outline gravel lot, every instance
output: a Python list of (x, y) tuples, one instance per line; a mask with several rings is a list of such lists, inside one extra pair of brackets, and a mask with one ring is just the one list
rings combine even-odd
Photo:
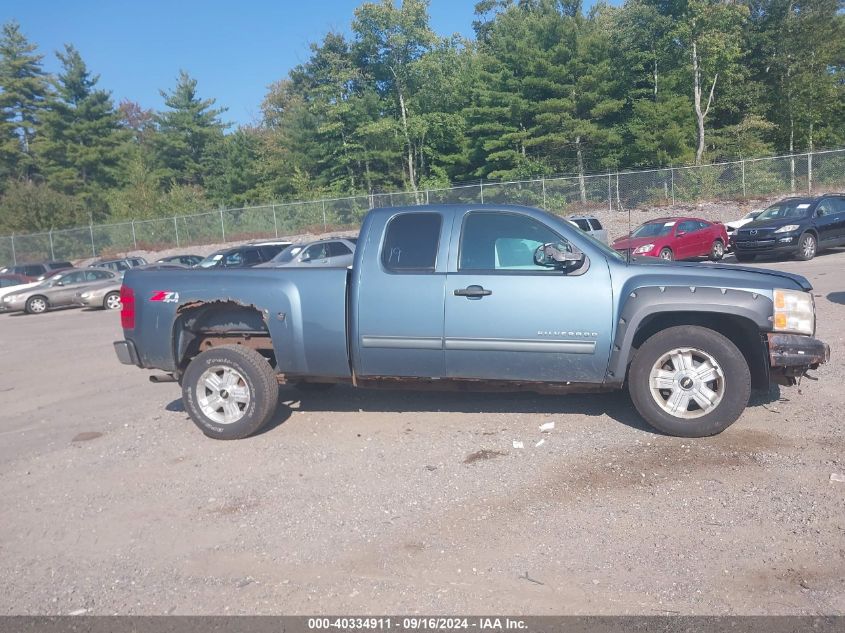
[[(117, 314), (72, 309), (35, 316), (0, 315), (0, 614), (161, 614), (462, 613), (573, 614), (845, 614), (845, 484), (830, 481), (830, 473), (845, 473), (843, 337), (845, 330), (845, 251), (802, 262), (767, 264), (808, 276), (816, 287), (820, 336), (832, 345), (833, 361), (816, 373), (819, 378), (757, 400), (736, 425), (716, 438), (685, 440), (657, 435), (642, 425), (625, 395), (555, 396), (357, 391), (343, 386), (321, 395), (284, 388), (274, 425), (261, 435), (234, 443), (207, 440), (183, 413), (178, 384), (149, 384), (144, 372), (118, 364), (110, 343), (120, 337)], [(555, 429), (541, 434), (539, 424), (554, 421)]]

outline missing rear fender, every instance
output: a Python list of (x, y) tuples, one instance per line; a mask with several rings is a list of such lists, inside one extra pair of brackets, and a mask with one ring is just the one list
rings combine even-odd
[(260, 310), (253, 305), (244, 304), (232, 299), (205, 302), (195, 301), (184, 304), (177, 310), (177, 316), (174, 326), (174, 352), (179, 370), (183, 371), (194, 357), (210, 348), (225, 345), (241, 345), (254, 349), (266, 357), (273, 367), (277, 366), (271, 337), (267, 325), (268, 314), (266, 310)]
[(703, 327), (718, 332), (730, 340), (742, 353), (748, 364), (751, 375), (751, 387), (755, 390), (768, 390), (770, 380), (769, 355), (766, 334), (760, 330), (756, 323), (746, 318), (734, 315), (715, 313), (688, 313), (670, 312), (668, 313), (659, 313), (643, 321), (635, 334), (631, 351), (628, 358), (628, 367), (633, 360), (639, 347), (649, 338), (658, 332), (670, 327), (688, 325)]

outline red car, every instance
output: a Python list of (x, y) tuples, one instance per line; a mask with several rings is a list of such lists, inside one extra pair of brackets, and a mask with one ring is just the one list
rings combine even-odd
[(715, 261), (723, 258), (728, 242), (728, 238), (725, 226), (719, 222), (712, 223), (698, 218), (676, 217), (655, 219), (641, 225), (628, 236), (618, 239), (612, 244), (615, 250), (634, 256), (658, 257), (667, 260), (678, 260), (706, 256)]

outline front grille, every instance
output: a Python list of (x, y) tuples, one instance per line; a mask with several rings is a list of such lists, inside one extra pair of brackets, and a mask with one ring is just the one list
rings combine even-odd
[(764, 248), (772, 246), (777, 242), (773, 239), (766, 239), (764, 240), (745, 240), (736, 242), (736, 246), (740, 249), (745, 249)]

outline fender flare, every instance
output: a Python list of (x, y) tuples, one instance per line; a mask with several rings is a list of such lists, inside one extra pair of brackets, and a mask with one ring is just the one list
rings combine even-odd
[(627, 295), (617, 320), (607, 374), (606, 382), (621, 384), (625, 379), (632, 352), (634, 339), (639, 328), (647, 318), (655, 315), (676, 312), (727, 315), (743, 318), (755, 324), (762, 333), (772, 328), (773, 300), (760, 292), (727, 288), (686, 286), (654, 286), (636, 288)]

